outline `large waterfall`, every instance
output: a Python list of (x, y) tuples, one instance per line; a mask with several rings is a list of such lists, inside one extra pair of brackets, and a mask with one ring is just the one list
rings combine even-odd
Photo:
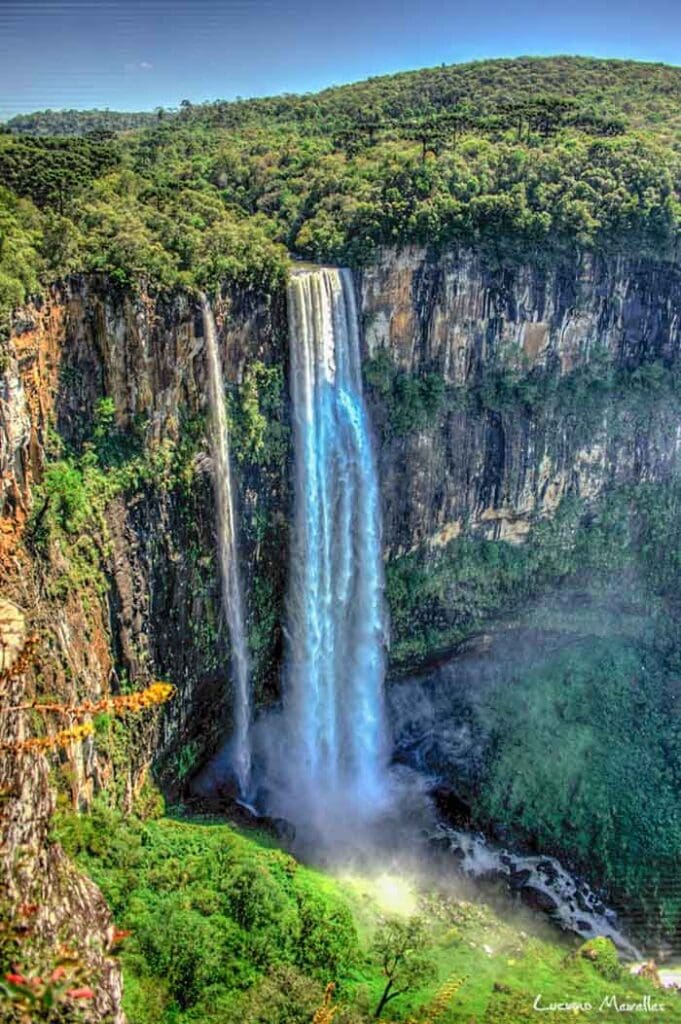
[(385, 750), (383, 698), (385, 623), (378, 482), (368, 421), (362, 395), (358, 322), (352, 278), (348, 270), (320, 268), (294, 272), (289, 285), (288, 305), (294, 438), (294, 506), (287, 613), (287, 652), (284, 686), (284, 733), (286, 740), (287, 788), (295, 803), (295, 817), (318, 824), (335, 815), (368, 816), (383, 803), (385, 780)]
[(228, 424), (223, 377), (214, 317), (208, 301), (202, 297), (202, 310), (207, 357), (209, 402), (211, 421), (210, 437), (214, 467), (214, 480), (217, 516), (218, 549), (224, 614), (230, 636), (234, 682), (234, 731), (230, 747), (230, 762), (241, 796), (247, 796), (250, 788), (251, 766), (250, 734), (251, 714), (248, 649), (246, 636), (243, 598), (238, 559), (236, 524), (230, 461)]

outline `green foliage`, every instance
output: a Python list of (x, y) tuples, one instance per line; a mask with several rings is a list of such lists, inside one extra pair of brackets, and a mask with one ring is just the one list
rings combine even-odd
[[(577, 246), (671, 256), (679, 226), (678, 90), (678, 68), (575, 58), (523, 59), (439, 68), (371, 80), (310, 96), (184, 106), (177, 115), (146, 118), (97, 112), (27, 115), (0, 138), (0, 182), (38, 205), (39, 237), (23, 226), (19, 245), (30, 273), (54, 277), (77, 269), (103, 271), (124, 287), (144, 279), (150, 287), (214, 289), (226, 279), (268, 289), (282, 287), (290, 253), (307, 258), (361, 265), (371, 261), (380, 245), (476, 246), (494, 266), (529, 258), (546, 263)], [(397, 383), (420, 420), (433, 397), (405, 380)], [(11, 304), (23, 301), (23, 290), (7, 286)], [(132, 124), (136, 129), (112, 139), (111, 132)], [(44, 136), (49, 125), (69, 135)]]
[(122, 494), (134, 494), (152, 486), (161, 492), (178, 488), (185, 496), (191, 489), (194, 477), (194, 458), (203, 434), (203, 417), (181, 421), (177, 441), (168, 436), (160, 442), (145, 443), (142, 423), (119, 426), (113, 398), (103, 396), (96, 403), (85, 441), (77, 452), (74, 447), (66, 454), (59, 443), (56, 447), (57, 458), (47, 465), (42, 481), (34, 490), (35, 499), (28, 530), (30, 544), (45, 555), (60, 551), (62, 556), (53, 567), (49, 585), (52, 595), (64, 597), (72, 587), (83, 590), (92, 585), (102, 592), (106, 587), (105, 564), (111, 546), (105, 512), (110, 502)]
[(46, 471), (43, 484), (45, 500), (50, 510), (50, 514), (54, 521), (61, 529), (70, 534), (77, 534), (81, 532), (91, 513), (91, 507), (83, 473), (73, 462), (65, 461), (50, 466)]
[(111, 397), (102, 397), (96, 402), (92, 435), (96, 446), (99, 452), (105, 451), (105, 447), (115, 429), (115, 403)]
[(99, 138), (106, 137), (110, 133), (142, 128), (159, 120), (159, 114), (146, 112), (119, 112), (107, 110), (47, 110), (17, 115), (3, 125), (4, 129), (14, 134), (39, 137), (48, 136), (94, 136)]
[(440, 374), (428, 373), (418, 376), (399, 370), (386, 350), (382, 350), (364, 364), (364, 375), (368, 384), (381, 398), (387, 414), (390, 433), (398, 436), (423, 429), (436, 429), (446, 405), (446, 392), (444, 379)]
[(312, 884), (310, 879), (301, 879), (297, 899), (300, 928), (297, 941), (298, 945), (297, 958), (300, 964), (305, 964), (315, 976), (325, 979), (342, 977), (357, 961), (359, 953), (355, 926), (348, 907), (340, 902), (329, 901), (325, 894)]
[(405, 919), (397, 918), (388, 919), (383, 926), (378, 929), (374, 937), (372, 950), (385, 980), (385, 985), (374, 1014), (376, 1018), (380, 1018), (387, 1004), (397, 998), (416, 988), (420, 988), (437, 975), (434, 963), (428, 955), (429, 937), (424, 921), (417, 917)]
[(12, 309), (24, 303), (30, 294), (37, 292), (39, 287), (39, 277), (42, 266), (40, 251), (42, 236), (39, 214), (32, 204), (20, 199), (0, 185), (0, 343), (8, 337), (10, 325), (9, 315)]
[(442, 428), (444, 416), (453, 412), (471, 417), (483, 417), (494, 411), (512, 422), (512, 417), (531, 417), (540, 425), (559, 417), (573, 429), (576, 443), (587, 442), (607, 411), (612, 436), (620, 436), (632, 422), (644, 427), (652, 412), (676, 401), (681, 393), (681, 366), (652, 361), (632, 369), (616, 367), (607, 352), (595, 347), (586, 363), (565, 374), (557, 368), (536, 367), (528, 371), (521, 352), (502, 352), (485, 366), (476, 380), (463, 386), (447, 385), (441, 374), (432, 372), (410, 372), (399, 369), (388, 350), (382, 349), (363, 365), (364, 376), (377, 411), (377, 417), (384, 439), (422, 430), (434, 432)]
[(448, 543), (445, 548), (431, 552), (418, 551), (393, 560), (387, 566), (387, 594), (392, 626), (392, 659), (395, 664), (407, 664), (459, 642), (476, 629), (488, 618), (515, 606), (547, 584), (565, 578), (581, 566), (575, 548), (581, 508), (576, 500), (566, 499), (552, 519), (539, 522), (531, 532), (527, 542), (520, 547), (503, 541), (488, 541), (465, 535)]
[[(534, 523), (523, 545), (482, 539), (465, 532), (441, 549), (421, 550), (393, 559), (387, 566), (387, 595), (391, 613), (393, 664), (406, 666), (462, 641), (490, 618), (522, 605), (522, 601), (548, 587), (600, 573), (635, 571), (651, 589), (673, 602), (681, 561), (681, 488), (677, 482), (662, 485), (643, 484), (612, 490), (590, 509), (572, 495), (564, 498), (554, 516)], [(589, 408), (581, 405), (585, 419)]]
[[(594, 610), (584, 612), (582, 631), (562, 653), (535, 658), (532, 664), (512, 667), (483, 699), (483, 723), (491, 739), (485, 756), (487, 768), (476, 789), (475, 804), (479, 820), (504, 822), (516, 838), (554, 852), (607, 885), (613, 900), (644, 919), (651, 930), (674, 931), (681, 914), (681, 904), (672, 881), (679, 872), (681, 760), (677, 707), (679, 700), (678, 581), (681, 570), (681, 485), (676, 481), (616, 488), (588, 507), (573, 498), (564, 500), (553, 518), (537, 523), (521, 546), (463, 535), (438, 552), (413, 553), (388, 565), (388, 593), (395, 644), (392, 658), (405, 666), (459, 641), (507, 612), (518, 612), (540, 595), (580, 588), (594, 594)], [(603, 613), (605, 585), (615, 589), (624, 605), (641, 620), (634, 634), (622, 632), (616, 615), (607, 629), (597, 626), (597, 613)], [(639, 379), (647, 379), (659, 376), (650, 368)]]
[[(314, 1015), (342, 1024), (369, 1024), (389, 979), (400, 996), (388, 1000), (390, 1020), (425, 1020), (436, 1005), (438, 1021), (522, 1019), (502, 1015), (513, 992), (517, 1010), (530, 1010), (537, 991), (546, 999), (564, 999), (566, 991), (597, 1005), (613, 989), (639, 998), (652, 991), (648, 982), (622, 974), (617, 979), (609, 947), (600, 942), (587, 944), (597, 955), (572, 955), (564, 941), (532, 938), (527, 917), (516, 919), (510, 906), (499, 917), (481, 902), (473, 904), (442, 893), (421, 894), (418, 918), (385, 918), (372, 897), (372, 880), (339, 881), (305, 867), (273, 846), (270, 838), (255, 832), (241, 833), (216, 819), (137, 821), (107, 807), (100, 796), (89, 817), (61, 810), (53, 835), (99, 885), (115, 913), (117, 925), (131, 932), (119, 951), (124, 974), (124, 1000), (127, 1017), (136, 1024), (220, 1024), (237, 1019), (247, 1024), (311, 1024)], [(330, 1005), (324, 993), (329, 981), (337, 984)]]
[(601, 936), (584, 942), (575, 953), (593, 963), (600, 974), (609, 981), (619, 981), (622, 977), (623, 971), (616, 948), (608, 938)]
[(101, 469), (93, 451), (89, 450), (80, 460), (71, 456), (48, 465), (41, 483), (35, 490), (35, 502), (28, 528), (29, 541), (36, 550), (53, 557), (58, 550), (63, 557), (57, 560), (59, 568), (52, 573), (49, 583), (49, 591), (53, 596), (65, 598), (73, 587), (84, 592), (91, 585), (101, 592), (105, 587), (103, 560), (108, 540), (108, 532), (104, 516), (106, 503), (116, 490), (116, 482)]
[(107, 501), (117, 491), (117, 482), (102, 470), (93, 451), (89, 449), (82, 458), (68, 457), (48, 465), (41, 483), (36, 489), (36, 497), (28, 532), (30, 543), (45, 554), (61, 551), (60, 569), (52, 574), (49, 585), (52, 595), (65, 597), (73, 586), (85, 590), (90, 583), (101, 591), (105, 586), (103, 571), (103, 559), (108, 539), (108, 532), (104, 516)]
[(29, 198), (39, 206), (51, 206), (61, 214), (65, 213), (76, 194), (86, 188), (87, 184), (114, 167), (120, 158), (118, 148), (114, 142), (77, 138), (44, 138), (0, 136), (0, 183), (21, 197)]
[(516, 991), (509, 989), (505, 991), (502, 989), (495, 993), (487, 1008), (483, 1020), (483, 1024), (529, 1024), (536, 1019), (536, 1012), (533, 1008), (532, 1004), (535, 997), (532, 993), (525, 991)]
[(318, 982), (308, 977), (290, 965), (277, 965), (252, 987), (244, 1003), (240, 1018), (246, 1024), (310, 1024), (317, 1009), (322, 1005), (324, 997), (324, 987)]
[(678, 852), (681, 847), (681, 806), (677, 797), (681, 783), (681, 729), (668, 710), (679, 700), (674, 676), (679, 660), (678, 649), (667, 651), (615, 637), (589, 638), (544, 665), (522, 672), (522, 687), (514, 672), (490, 698), (486, 714), (492, 730), (492, 756), (480, 796), (479, 813), (509, 824), (520, 835), (533, 835), (539, 848), (569, 853), (572, 861), (600, 876), (631, 912), (638, 907), (646, 909), (649, 923), (662, 913), (666, 927), (674, 927), (681, 912), (681, 901), (671, 881), (679, 871)]
[(127, 819), (99, 802), (89, 817), (62, 813), (54, 832), (67, 851), (98, 881), (121, 923), (134, 931), (123, 960), (136, 977), (135, 998), (142, 1001), (146, 979), (161, 979), (170, 1005), (199, 1014), (199, 1008), (255, 985), (265, 986), (252, 994), (248, 1011), (256, 1021), (258, 1002), (273, 977), (290, 977), (301, 990), (290, 998), (297, 1004), (305, 991), (317, 997), (324, 990), (311, 980), (346, 979), (359, 956), (358, 938), (349, 908), (329, 885), (282, 853), (257, 847), (228, 828), (194, 828), (169, 820), (143, 823)]
[(507, 671), (506, 678), (485, 697), (483, 720), (492, 737), (486, 758), (489, 767), (476, 792), (476, 808), (481, 821), (497, 820), (509, 826), (518, 840), (531, 840), (541, 849), (552, 850), (609, 886), (613, 899), (633, 910), (640, 909), (650, 928), (675, 929), (681, 907), (671, 880), (679, 873), (678, 852), (681, 835), (679, 731), (675, 709), (679, 701), (678, 581), (681, 570), (681, 486), (676, 482), (616, 488), (588, 508), (574, 499), (565, 499), (553, 519), (537, 523), (522, 546), (461, 536), (439, 552), (408, 555), (388, 565), (388, 594), (395, 640), (394, 660), (407, 665), (479, 630), (499, 615), (518, 610), (543, 593), (573, 587), (589, 588), (596, 597), (595, 608), (602, 610), (605, 581), (637, 612), (641, 625), (634, 636), (619, 633), (616, 618), (608, 630), (596, 629), (595, 611), (585, 617), (585, 636), (576, 636), (564, 653)]
[(287, 453), (288, 436), (283, 421), (285, 396), (282, 364), (267, 365), (258, 359), (247, 364), (243, 380), (232, 399), (230, 406), (231, 433), (230, 438), (232, 447), (239, 462), (267, 466), (280, 465)]
[(176, 768), (177, 778), (181, 781), (186, 779), (196, 765), (199, 754), (198, 744), (194, 740), (189, 743), (184, 745), (180, 750), (178, 754)]

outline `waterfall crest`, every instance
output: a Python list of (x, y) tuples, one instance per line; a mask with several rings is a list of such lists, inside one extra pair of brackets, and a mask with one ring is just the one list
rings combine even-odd
[(378, 482), (369, 423), (362, 395), (359, 334), (353, 282), (349, 270), (317, 268), (293, 273), (289, 286), (288, 304), (294, 444), (294, 508), (287, 607), (287, 650), (284, 685), (285, 785), (295, 806), (294, 818), (319, 824), (330, 816), (370, 817), (384, 801), (386, 753), (383, 696), (385, 664), (386, 626)]
[(214, 468), (214, 483), (217, 519), (217, 540), (222, 593), (222, 609), (230, 636), (234, 687), (234, 731), (230, 746), (231, 750), (230, 762), (241, 797), (247, 796), (250, 788), (251, 770), (250, 728), (251, 722), (250, 668), (245, 626), (243, 595), (238, 561), (237, 538), (230, 459), (228, 422), (222, 369), (213, 312), (206, 298), (202, 297), (201, 304), (206, 345), (210, 418), (210, 439)]

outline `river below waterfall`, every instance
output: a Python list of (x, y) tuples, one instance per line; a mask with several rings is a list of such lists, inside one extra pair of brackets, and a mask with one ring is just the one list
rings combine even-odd
[(431, 840), (447, 851), (458, 861), (458, 869), (468, 877), (480, 880), (498, 879), (504, 882), (510, 896), (532, 909), (544, 913), (562, 930), (574, 933), (585, 939), (601, 936), (611, 939), (621, 953), (629, 958), (640, 959), (641, 953), (620, 928), (616, 912), (607, 906), (587, 882), (569, 873), (555, 857), (519, 854), (490, 843), (482, 834), (469, 832), (438, 823), (432, 833)]

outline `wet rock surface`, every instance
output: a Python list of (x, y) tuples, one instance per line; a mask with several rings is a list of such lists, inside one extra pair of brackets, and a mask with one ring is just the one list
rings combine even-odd
[(620, 925), (615, 911), (607, 907), (599, 896), (584, 879), (570, 873), (557, 859), (521, 854), (498, 847), (481, 834), (456, 829), (444, 823), (439, 823), (432, 838), (441, 852), (449, 848), (448, 852), (463, 873), (479, 881), (491, 882), (498, 880), (503, 882), (512, 896), (530, 909), (546, 915), (561, 929), (577, 934), (586, 939), (600, 935), (609, 937), (624, 956), (633, 959), (640, 958), (640, 953)]

